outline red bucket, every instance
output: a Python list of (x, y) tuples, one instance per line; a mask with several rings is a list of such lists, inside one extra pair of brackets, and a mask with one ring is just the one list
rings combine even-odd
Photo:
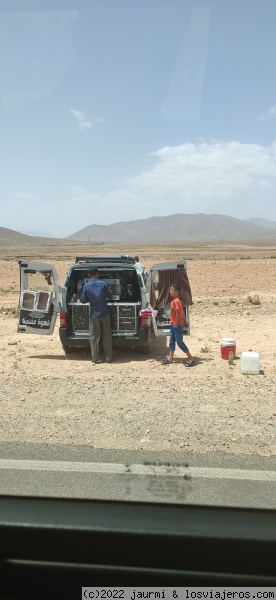
[(221, 351), (221, 358), (225, 360), (228, 360), (230, 350), (232, 350), (235, 359), (236, 351), (236, 343), (235, 339), (231, 338), (223, 338), (221, 341), (220, 345)]

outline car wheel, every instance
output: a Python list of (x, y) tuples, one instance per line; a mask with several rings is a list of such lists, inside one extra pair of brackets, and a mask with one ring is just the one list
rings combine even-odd
[(63, 349), (66, 355), (69, 354), (71, 354), (75, 352), (77, 350), (73, 347), (68, 347), (63, 346)]

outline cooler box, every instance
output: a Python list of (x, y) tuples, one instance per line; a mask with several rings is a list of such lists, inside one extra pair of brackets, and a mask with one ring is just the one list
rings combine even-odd
[(227, 360), (228, 360), (230, 350), (232, 350), (235, 359), (236, 353), (236, 343), (235, 339), (231, 338), (223, 338), (221, 341), (220, 345), (221, 351), (221, 358)]

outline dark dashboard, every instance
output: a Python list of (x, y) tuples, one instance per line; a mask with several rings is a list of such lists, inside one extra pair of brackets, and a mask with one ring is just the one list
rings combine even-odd
[(1, 573), (0, 586), (0, 597), (7, 599), (69, 599), (81, 598), (81, 586), (192, 586), (271, 587), (276, 585), (275, 559), (276, 553), (276, 511), (179, 505), (53, 499), (2, 496), (0, 502)]

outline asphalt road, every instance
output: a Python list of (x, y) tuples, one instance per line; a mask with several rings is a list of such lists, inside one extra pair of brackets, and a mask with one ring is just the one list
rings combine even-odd
[(149, 502), (161, 502), (263, 508), (276, 508), (276, 457), (237, 456), (219, 453), (196, 454), (187, 452), (179, 453), (165, 453), (120, 451), (95, 449), (85, 446), (44, 445), (21, 443), (0, 443), (0, 494), (7, 495), (84, 498), (89, 499), (107, 499)]

